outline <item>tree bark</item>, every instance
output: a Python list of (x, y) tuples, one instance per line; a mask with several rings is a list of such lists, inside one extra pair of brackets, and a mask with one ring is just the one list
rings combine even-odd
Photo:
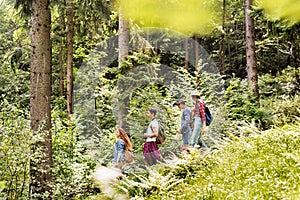
[(257, 68), (256, 55), (255, 50), (254, 29), (254, 21), (250, 14), (251, 7), (252, 3), (252, 0), (245, 0), (245, 15), (246, 35), (246, 55), (247, 67), (248, 81), (248, 85), (253, 91), (254, 95), (258, 100), (259, 98), (258, 79)]
[(52, 177), (51, 173), (52, 159), (52, 137), (50, 129), (51, 129), (51, 42), (50, 38), (51, 20), (51, 15), (49, 7), (49, 0), (41, 0), (37, 1), (32, 1), (31, 32), (30, 31), (31, 41), (31, 58), (30, 85), (31, 83), (30, 92), (30, 124), (31, 128), (35, 134), (43, 138), (33, 145), (33, 149), (34, 155), (30, 162), (30, 171), (31, 181), (30, 185), (31, 191), (30, 193), (33, 199), (52, 199)]
[(223, 6), (222, 23), (222, 28), (223, 32), (221, 36), (221, 40), (219, 52), (219, 57), (220, 67), (219, 71), (221, 75), (224, 75), (225, 73), (225, 63), (224, 59), (225, 45), (224, 46), (225, 40), (224, 42), (225, 38), (225, 36), (226, 32), (225, 34), (226, 28), (225, 29), (226, 13), (226, 0), (223, 0)]
[(64, 73), (65, 69), (64, 71), (63, 53), (63, 40), (62, 37), (60, 41), (59, 56), (59, 69), (60, 67), (59, 76), (59, 81), (60, 95), (61, 97), (64, 96), (64, 82), (65, 78)]
[(199, 57), (199, 47), (198, 38), (196, 34), (195, 33), (194, 39), (195, 53), (195, 72), (198, 73), (198, 69)]
[[(242, 59), (244, 56), (244, 52), (239, 50), (238, 45), (239, 34), (238, 34), (240, 30), (239, 27), (239, 22), (237, 21), (233, 23), (233, 26), (235, 30), (234, 33), (235, 33), (234, 36), (234, 41), (236, 41), (234, 45), (234, 55), (236, 55), (236, 57), (234, 61), (235, 67), (236, 65), (239, 69), (242, 64), (243, 66), (243, 59)], [(240, 55), (241, 59), (239, 59), (239, 57)], [(241, 26), (244, 27), (244, 25)], [(242, 75), (240, 74), (239, 74), (240, 76)]]
[(68, 118), (70, 121), (70, 118), (73, 112), (73, 39), (74, 31), (73, 12), (73, 0), (68, 0), (67, 2), (68, 10), (68, 14), (67, 25), (68, 29), (67, 36), (67, 80), (67, 102)]
[[(123, 15), (120, 8), (119, 13), (119, 31), (118, 40), (119, 52), (118, 56), (119, 62), (119, 69), (121, 66), (123, 61), (125, 61), (127, 54), (128, 56), (129, 50), (129, 33), (128, 24)], [(128, 113), (128, 109), (129, 99), (126, 97), (125, 99), (121, 98), (119, 98), (120, 100), (122, 99), (122, 102), (120, 102), (118, 112), (118, 126), (122, 128), (126, 131), (127, 131), (128, 133), (129, 129), (128, 125), (125, 119)]]
[(119, 52), (118, 59), (119, 57), (119, 67), (121, 66), (122, 60), (123, 62), (126, 58), (126, 54), (127, 56), (129, 52), (129, 31), (127, 22), (124, 18), (121, 11), (119, 13), (119, 34), (118, 38)]
[[(66, 92), (65, 91), (65, 81), (66, 73), (64, 57), (64, 52), (65, 46), (64, 46), (66, 42), (65, 43), (64, 36), (66, 27), (65, 18), (65, 12), (61, 12), (60, 21), (60, 27), (61, 35), (62, 35), (60, 39), (59, 57), (59, 70), (60, 68), (59, 75), (59, 81), (60, 95), (61, 97), (65, 96)], [(63, 1), (63, 5), (65, 5), (65, 1)]]
[(185, 54), (185, 69), (188, 70), (189, 57), (188, 46), (188, 37), (186, 37), (184, 42)]

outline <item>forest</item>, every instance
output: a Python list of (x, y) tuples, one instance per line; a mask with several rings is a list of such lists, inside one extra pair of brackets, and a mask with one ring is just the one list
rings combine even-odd
[[(8, 200), (31, 199), (85, 199), (89, 200), (128, 199), (293, 199), (300, 199), (300, 12), (300, 0), (119, 0), (0, 0), (0, 199)], [(182, 136), (175, 131), (181, 128), (182, 111), (173, 103), (181, 99), (191, 109), (195, 107), (191, 94), (196, 89), (214, 117), (203, 137), (206, 148), (191, 148), (187, 151), (182, 151)], [(143, 151), (146, 140), (144, 135), (152, 118), (148, 119), (150, 107), (157, 110), (156, 118), (164, 129), (166, 140), (158, 146), (162, 159), (154, 165), (145, 165)], [(124, 129), (132, 142), (134, 161), (125, 164), (119, 169), (114, 166), (114, 151), (116, 147), (118, 128)]]

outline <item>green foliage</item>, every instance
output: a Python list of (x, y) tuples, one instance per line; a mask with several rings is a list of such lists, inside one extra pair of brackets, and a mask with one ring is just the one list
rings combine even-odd
[(92, 173), (96, 165), (95, 161), (93, 161), (86, 151), (86, 147), (83, 141), (80, 137), (78, 128), (76, 128), (76, 122), (74, 121), (68, 122), (66, 118), (61, 118), (60, 115), (59, 110), (54, 109), (52, 112), (53, 123), (52, 136), (53, 143), (52, 147), (53, 151), (53, 171), (54, 189), (55, 199), (74, 199), (72, 198), (81, 199), (85, 197), (98, 191), (95, 187), (93, 180)]
[(300, 142), (299, 137), (300, 123), (296, 125), (291, 125), (263, 132), (256, 131), (253, 127), (245, 125), (235, 130), (249, 136), (239, 137), (232, 137), (231, 140), (225, 140), (221, 141), (222, 145), (218, 146), (217, 149), (202, 155), (197, 152), (192, 153), (186, 159), (173, 164), (158, 166), (149, 170), (146, 174), (142, 175), (132, 176), (120, 182), (119, 188), (129, 194), (136, 199), (256, 199), (298, 199), (300, 194), (298, 185), (300, 172), (298, 166), (300, 161), (298, 146)]
[(119, 1), (120, 6), (123, 13), (128, 19), (132, 19), (137, 23), (145, 27), (152, 27), (169, 28), (178, 31), (182, 33), (190, 34), (197, 33), (206, 34), (211, 32), (211, 30), (215, 28), (215, 24), (219, 24), (221, 20), (219, 14), (221, 6), (219, 1), (212, 0), (206, 1), (193, 0), (185, 1), (165, 1), (151, 0), (153, 1), (146, 0), (142, 1), (132, 0), (125, 1)]
[(265, 117), (265, 113), (261, 110), (255, 98), (249, 88), (248, 88), (246, 80), (241, 80), (236, 78), (232, 78), (230, 81), (229, 85), (226, 89), (225, 94), (225, 96), (227, 99), (226, 107), (228, 111), (228, 117), (232, 120), (245, 120), (249, 122), (250, 122), (254, 121), (259, 123)]
[(1, 88), (0, 86), (0, 91), (1, 97), (0, 95), (0, 100), (4, 100), (5, 99), (10, 102), (14, 102), (16, 104), (22, 105), (22, 107), (28, 107), (29, 103), (29, 72), (19, 71), (16, 73), (7, 72), (7, 70), (3, 70), (3, 68), (0, 68), (0, 82)]
[[(209, 87), (202, 87), (204, 88), (202, 93), (205, 99), (213, 103), (207, 104), (213, 108), (214, 121), (209, 128), (209, 133), (207, 136), (207, 143), (211, 146), (217, 143), (218, 139), (221, 138), (230, 136), (235, 133), (239, 134), (235, 130), (235, 125), (243, 125), (245, 121), (253, 124), (260, 129), (265, 130), (275, 126), (282, 126), (288, 123), (294, 123), (300, 115), (298, 106), (299, 104), (298, 70), (294, 68), (288, 68), (276, 76), (266, 74), (259, 77), (259, 87), (261, 92), (260, 105), (258, 105), (256, 100), (252, 93), (248, 88), (246, 81), (235, 78), (231, 78), (225, 92), (225, 96), (226, 101), (222, 101), (222, 99), (210, 101), (211, 96), (206, 96), (209, 92)], [(206, 75), (201, 78), (202, 85), (205, 85)]]
[(223, 104), (225, 99), (224, 98), (224, 90), (225, 90), (223, 77), (220, 75), (218, 71), (216, 71), (212, 73), (204, 71), (198, 75), (197, 82), (197, 89), (199, 89), (201, 96), (208, 103), (213, 103), (216, 105), (214, 106), (219, 106)]
[[(29, 129), (29, 122), (27, 119), (28, 113), (21, 110), (16, 106), (5, 100), (0, 103), (0, 110), (1, 108), (0, 117), (0, 178), (1, 185), (0, 194), (0, 198), (7, 199), (19, 199), (27, 195), (29, 184), (29, 160), (31, 156), (31, 152), (30, 148), (32, 137), (33, 136)], [(5, 181), (5, 187), (2, 186)]]
[(287, 0), (283, 1), (277, 0), (256, 0), (256, 4), (260, 7), (264, 9), (265, 9), (267, 14), (270, 15), (271, 19), (276, 20), (277, 20), (280, 18), (286, 18), (290, 20), (292, 22), (299, 22), (300, 20), (300, 13), (299, 15), (300, 8), (299, 1), (297, 0)]
[(300, 96), (298, 95), (293, 96), (295, 97), (288, 98), (276, 97), (272, 99), (263, 100), (261, 104), (262, 104), (262, 108), (268, 110), (270, 114), (269, 117), (269, 126), (282, 126), (289, 123), (294, 123), (300, 116), (300, 108), (299, 110)]
[(298, 68), (294, 68), (289, 66), (285, 69), (279, 73), (277, 73), (277, 76), (273, 76), (269, 74), (265, 74), (260, 77), (259, 82), (260, 93), (263, 97), (267, 97), (271, 96), (281, 98), (286, 98), (290, 96), (294, 96), (295, 94), (299, 94), (300, 90), (300, 69)]
[[(28, 113), (23, 111), (18, 107), (5, 100), (0, 105), (1, 110), (0, 115), (0, 128), (1, 132), (0, 139), (0, 189), (0, 198), (17, 199), (27, 198), (29, 187), (30, 178), (29, 177), (30, 159), (36, 159), (39, 154), (38, 148), (33, 152), (32, 146), (37, 141), (41, 139), (32, 133), (29, 128)], [(53, 140), (53, 167), (52, 171), (54, 184), (54, 191), (55, 199), (81, 198), (100, 191), (94, 185), (92, 174), (96, 164), (86, 152), (86, 148), (80, 139), (78, 130), (75, 126), (75, 122), (68, 123), (66, 118), (62, 118), (58, 110), (54, 109), (52, 114), (53, 120), (53, 126), (52, 130)]]
[(29, 101), (29, 57), (29, 48), (28, 31), (27, 24), (25, 20), (20, 18), (16, 13), (13, 8), (12, 2), (2, 1), (0, 9), (0, 76), (0, 101), (3, 101), (5, 99), (10, 102), (13, 102), (24, 107), (28, 107)]

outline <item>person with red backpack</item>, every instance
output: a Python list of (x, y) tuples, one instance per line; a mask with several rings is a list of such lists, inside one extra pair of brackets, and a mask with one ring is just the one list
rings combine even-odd
[(191, 143), (192, 147), (195, 147), (196, 145), (200, 145), (200, 147), (204, 147), (207, 148), (207, 147), (202, 138), (202, 133), (205, 134), (207, 133), (206, 119), (205, 112), (205, 102), (200, 98), (200, 94), (199, 91), (195, 90), (196, 91), (192, 91), (191, 95), (192, 99), (195, 103), (195, 105), (193, 111), (194, 126), (191, 138)]

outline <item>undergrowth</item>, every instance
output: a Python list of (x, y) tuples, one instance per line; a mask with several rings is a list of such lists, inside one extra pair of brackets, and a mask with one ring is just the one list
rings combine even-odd
[(251, 125), (237, 126), (236, 130), (243, 133), (238, 138), (233, 134), (225, 140), (221, 140), (215, 149), (203, 154), (196, 151), (191, 154), (184, 160), (179, 160), (174, 164), (162, 164), (150, 169), (143, 175), (132, 175), (121, 181), (118, 187), (130, 195), (132, 199), (300, 199), (300, 193), (299, 183), (300, 179), (300, 154), (299, 150), (300, 138), (300, 125), (299, 118), (297, 123), (293, 125), (286, 125), (280, 128), (276, 128), (265, 131), (260, 131)]

